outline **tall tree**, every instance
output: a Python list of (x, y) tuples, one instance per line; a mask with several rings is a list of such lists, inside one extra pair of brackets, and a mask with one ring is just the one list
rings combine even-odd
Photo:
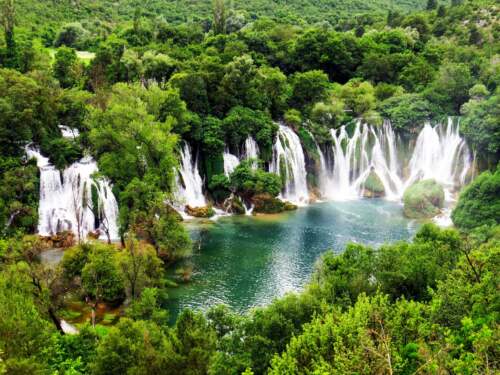
[(4, 64), (4, 66), (9, 67), (16, 67), (16, 46), (14, 38), (15, 14), (15, 4), (14, 0), (1, 0), (0, 7), (0, 19), (4, 30), (6, 49), (6, 54)]
[(226, 16), (225, 11), (225, 5), (224, 0), (214, 0), (213, 3), (213, 29), (215, 34), (221, 34), (225, 33)]

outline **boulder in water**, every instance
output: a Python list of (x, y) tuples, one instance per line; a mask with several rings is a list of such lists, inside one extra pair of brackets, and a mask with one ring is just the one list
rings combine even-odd
[(418, 219), (425, 218), (430, 218), (440, 213), (440, 209), (443, 207), (444, 199), (444, 191), (442, 186), (432, 179), (427, 180), (423, 180), (415, 183), (405, 190), (403, 197), (404, 207), (404, 213), (406, 217)]
[(188, 215), (199, 218), (209, 218), (215, 215), (215, 212), (211, 206), (193, 207), (189, 206), (191, 205), (186, 205), (185, 207), (185, 211)]
[(372, 169), (370, 173), (364, 182), (363, 189), (363, 196), (366, 198), (376, 198), (385, 196), (385, 189), (383, 184), (380, 178), (374, 170)]

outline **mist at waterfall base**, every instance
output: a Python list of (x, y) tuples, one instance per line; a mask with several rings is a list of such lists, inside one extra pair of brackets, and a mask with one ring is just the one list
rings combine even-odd
[(264, 305), (287, 292), (300, 290), (309, 279), (319, 256), (330, 249), (340, 253), (348, 242), (356, 242), (374, 246), (393, 241), (410, 239), (418, 228), (418, 223), (403, 217), (401, 204), (381, 199), (364, 199), (341, 202), (326, 202), (309, 205), (296, 211), (282, 214), (252, 217), (244, 216), (224, 217), (210, 224), (189, 223), (188, 227), (195, 245), (194, 255), (184, 262), (180, 267), (192, 267), (193, 273), (191, 281), (176, 288), (168, 288), (168, 307), (173, 321), (181, 310), (187, 307), (204, 310), (214, 305), (223, 303), (242, 313), (254, 306)]

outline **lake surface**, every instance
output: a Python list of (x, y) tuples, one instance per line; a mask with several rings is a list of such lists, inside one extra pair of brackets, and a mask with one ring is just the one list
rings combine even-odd
[(195, 242), (195, 252), (185, 266), (194, 268), (191, 281), (176, 288), (169, 288), (169, 309), (173, 319), (183, 308), (206, 309), (214, 305), (223, 303), (242, 313), (252, 307), (266, 304), (287, 292), (300, 290), (308, 281), (319, 257), (327, 250), (342, 252), (348, 242), (358, 242), (376, 247), (384, 243), (410, 239), (418, 228), (418, 223), (403, 217), (401, 204), (380, 199), (368, 199), (354, 201), (317, 203), (285, 214), (253, 217), (242, 216), (223, 217), (212, 223), (206, 224), (189, 223), (188, 227)]

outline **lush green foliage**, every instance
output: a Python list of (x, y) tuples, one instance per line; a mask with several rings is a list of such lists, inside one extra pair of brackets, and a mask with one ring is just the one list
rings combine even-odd
[(495, 173), (485, 172), (476, 178), (461, 194), (458, 202), (452, 214), (452, 219), (455, 225), (462, 230), (469, 231), (482, 226), (493, 226), (499, 223), (500, 219), (499, 215), (500, 209), (500, 168)]
[(240, 164), (230, 176), (230, 186), (233, 191), (245, 197), (256, 195), (256, 194), (267, 193), (275, 197), (281, 192), (281, 181), (280, 177), (273, 173), (265, 172), (260, 169), (251, 168), (253, 161), (245, 161)]
[[(497, 293), (499, 258), (498, 226), (479, 242), (471, 238), (463, 238), (454, 230), (443, 230), (429, 224), (422, 227), (411, 243), (402, 242), (383, 246), (377, 250), (357, 244), (350, 244), (343, 253), (326, 252), (315, 270), (312, 280), (302, 293), (287, 295), (266, 307), (256, 308), (246, 315), (239, 315), (222, 306), (213, 307), (205, 315), (186, 310), (178, 318), (174, 326), (168, 327), (160, 290), (150, 287), (158, 281), (155, 253), (131, 240), (123, 251), (104, 245), (81, 246), (67, 252), (62, 263), (66, 277), (75, 275), (69, 286), (82, 279), (83, 285), (112, 282), (110, 292), (119, 284), (114, 275), (117, 269), (124, 270), (122, 279), (131, 298), (131, 279), (137, 279), (140, 297), (133, 301), (123, 318), (103, 336), (97, 329), (85, 325), (76, 336), (63, 336), (56, 332), (47, 316), (47, 301), (53, 300), (57, 290), (38, 277), (43, 274), (32, 255), (36, 245), (27, 238), (19, 250), (8, 244), (0, 276), (0, 295), (2, 314), (0, 344), (3, 362), (10, 372), (73, 371), (80, 373), (152, 373), (173, 372), (181, 374), (241, 373), (250, 368), (255, 373), (298, 374), (319, 372), (340, 373), (347, 368), (368, 374), (375, 371), (406, 373), (421, 368), (437, 371), (453, 368), (453, 373), (478, 373), (495, 372), (498, 368), (498, 324), (500, 300)], [(85, 281), (91, 268), (98, 272), (100, 278)], [(15, 259), (26, 259), (14, 265)]]

